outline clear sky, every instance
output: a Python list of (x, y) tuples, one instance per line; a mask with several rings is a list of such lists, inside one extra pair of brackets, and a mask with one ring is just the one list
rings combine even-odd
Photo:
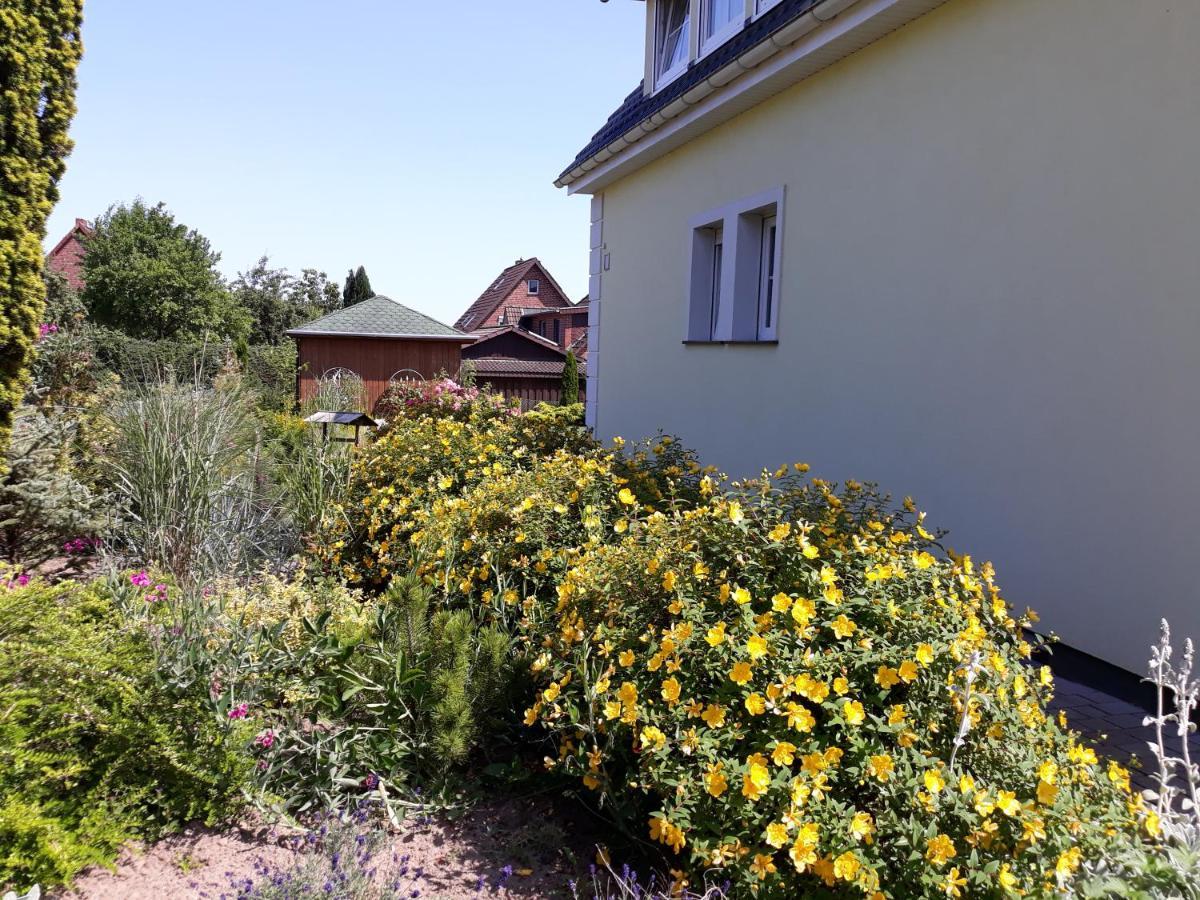
[(47, 235), (50, 247), (77, 217), (93, 218), (115, 202), (164, 201), (180, 221), (204, 233), (222, 254), (221, 268), (230, 278), (266, 253), (278, 267), (322, 269), (340, 283), (350, 266), (365, 265), (375, 290), (450, 322), (517, 257), (539, 256), (576, 301), (587, 291), (587, 198), (570, 197), (551, 183), (639, 80), (642, 68), (644, 4), (633, 0), (339, 0), (87, 0), (74, 149)]

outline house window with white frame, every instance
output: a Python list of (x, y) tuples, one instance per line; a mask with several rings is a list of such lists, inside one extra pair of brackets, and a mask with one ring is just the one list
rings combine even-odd
[(527, 284), (528, 295), (538, 295), (540, 291), (540, 283), (539, 279), (530, 279)]
[(691, 264), (688, 291), (687, 343), (772, 343), (776, 340), (780, 301), (780, 277), (784, 191), (780, 188), (744, 199), (696, 217), (692, 222)]
[(690, 0), (657, 0), (654, 45), (654, 68), (655, 84), (659, 85), (675, 76), (687, 66), (689, 55)]
[(730, 32), (741, 26), (745, 10), (744, 0), (701, 0), (700, 26), (702, 51), (723, 40)]

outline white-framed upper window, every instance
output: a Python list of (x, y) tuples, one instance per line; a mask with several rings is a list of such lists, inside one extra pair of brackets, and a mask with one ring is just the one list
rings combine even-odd
[(656, 4), (654, 46), (654, 80), (657, 87), (686, 69), (689, 56), (691, 0), (659, 0)]
[(691, 258), (688, 288), (687, 341), (697, 343), (722, 342), (747, 343), (776, 341), (781, 295), (782, 234), (784, 191), (783, 187), (743, 199), (695, 217), (692, 221)]
[(528, 294), (533, 295), (539, 294), (540, 290), (540, 279), (529, 279), (527, 286)]
[(700, 0), (700, 42), (702, 51), (722, 42), (731, 33), (741, 27), (745, 12), (745, 0)]

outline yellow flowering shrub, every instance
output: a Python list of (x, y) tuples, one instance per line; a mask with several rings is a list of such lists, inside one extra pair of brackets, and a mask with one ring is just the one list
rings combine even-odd
[(1144, 824), (1144, 815), (1121, 767), (1103, 763), (1043, 712), (1051, 690), (1049, 673), (1026, 665), (1032, 648), (996, 586), (991, 566), (945, 558), (915, 515), (888, 515), (878, 497), (858, 484), (838, 494), (823, 482), (771, 484), (765, 479), (739, 495), (714, 494), (702, 504), (637, 517), (619, 541), (579, 551), (558, 587), (551, 626), (527, 636), (545, 655), (541, 691), (525, 715), (557, 738), (552, 765), (646, 824), (647, 833), (697, 870), (720, 868), (743, 891), (762, 896), (798, 896), (810, 891), (872, 897), (1043, 895), (1068, 889), (1078, 868)]
[(414, 569), (443, 599), (505, 629), (524, 646), (537, 687), (522, 715), (531, 740), (549, 740), (548, 766), (564, 775), (694, 874), (717, 868), (739, 895), (909, 897), (1037, 896), (1069, 891), (1080, 867), (1152, 826), (1123, 768), (1103, 761), (1044, 712), (1053, 687), (1048, 670), (1031, 665), (1025, 624), (1002, 599), (991, 566), (946, 554), (909, 501), (898, 512), (868, 486), (807, 480), (803, 466), (731, 488), (715, 479), (669, 437), (622, 453), (607, 453), (574, 435), (565, 451), (547, 428), (534, 451), (516, 419), (419, 419), (399, 424), (360, 459), (346, 516), (355, 537), (330, 556), (351, 581), (385, 583), (392, 572)]

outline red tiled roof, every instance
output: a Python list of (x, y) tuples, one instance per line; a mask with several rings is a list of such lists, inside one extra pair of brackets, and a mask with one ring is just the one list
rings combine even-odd
[(472, 364), (477, 375), (488, 376), (532, 377), (561, 378), (565, 363), (561, 361), (524, 360), (498, 357), (484, 357), (484, 358), (465, 360)]
[(535, 267), (552, 284), (563, 298), (568, 297), (546, 268), (536, 257), (526, 260), (519, 260), (513, 265), (505, 269), (455, 323), (455, 328), (466, 331), (471, 331), (475, 324), (486, 320), (527, 276)]

